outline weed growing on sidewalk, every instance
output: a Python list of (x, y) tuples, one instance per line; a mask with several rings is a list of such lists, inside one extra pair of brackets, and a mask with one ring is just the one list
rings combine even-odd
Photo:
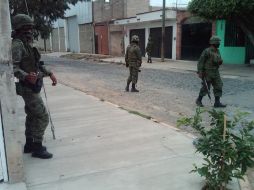
[[(238, 112), (229, 117), (224, 111), (210, 110), (210, 111), (198, 108), (195, 115), (189, 118), (185, 117), (178, 120), (178, 127), (183, 125), (192, 127), (199, 132), (200, 136), (197, 141), (196, 147), (198, 153), (202, 153), (204, 156), (204, 161), (201, 168), (194, 164), (194, 169), (190, 172), (196, 172), (206, 179), (206, 184), (203, 188), (203, 190), (227, 190), (227, 184), (234, 178), (242, 179), (248, 168), (254, 166), (254, 138), (253, 133), (254, 125), (254, 121), (247, 121), (247, 113), (242, 112)], [(208, 113), (210, 126), (206, 126), (205, 121), (203, 123), (204, 113)]]

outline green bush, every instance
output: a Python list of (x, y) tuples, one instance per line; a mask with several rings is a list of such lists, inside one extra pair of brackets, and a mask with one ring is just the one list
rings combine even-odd
[[(242, 179), (248, 168), (254, 166), (254, 136), (252, 135), (254, 126), (254, 121), (248, 121), (247, 118), (248, 113), (238, 112), (231, 116), (226, 116), (226, 112), (213, 110), (209, 111), (198, 108), (195, 115), (189, 118), (182, 118), (178, 120), (178, 126), (184, 125), (186, 126), (190, 126), (199, 132), (200, 136), (197, 141), (196, 147), (198, 153), (202, 153), (204, 156), (204, 161), (201, 168), (194, 164), (194, 169), (190, 172), (196, 172), (206, 179), (206, 185), (202, 188), (205, 190), (226, 190), (227, 184), (234, 178)], [(209, 117), (209, 124), (203, 123), (204, 113), (208, 113)]]

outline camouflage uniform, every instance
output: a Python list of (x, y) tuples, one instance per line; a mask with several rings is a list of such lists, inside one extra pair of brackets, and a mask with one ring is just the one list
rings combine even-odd
[(138, 78), (138, 72), (140, 71), (139, 68), (141, 67), (142, 61), (142, 53), (138, 45), (139, 40), (138, 36), (134, 35), (135, 36), (132, 36), (131, 44), (128, 46), (126, 51), (125, 58), (126, 66), (129, 67), (129, 76), (127, 80), (127, 85), (125, 90), (128, 91), (129, 91), (129, 86), (132, 81), (132, 87), (131, 91), (134, 92), (138, 92), (138, 91), (135, 86), (137, 84)]
[[(24, 35), (19, 35), (17, 34), (13, 36), (12, 47), (12, 53), (13, 65), (14, 73), (15, 77), (19, 79), (19, 83), (17, 83), (17, 94), (21, 96), (25, 103), (26, 122), (25, 123), (26, 128), (25, 132), (26, 140), (26, 144), (24, 150), (25, 153), (33, 152), (33, 157), (46, 158), (51, 158), (53, 155), (47, 152), (45, 147), (41, 145), (43, 140), (44, 133), (49, 122), (49, 117), (40, 94), (40, 89), (42, 86), (42, 78), (45, 76), (50, 76), (52, 73), (43, 66), (39, 65), (40, 55), (37, 49), (31, 46)], [(22, 22), (25, 26), (29, 25), (33, 25), (31, 18), (26, 15), (21, 14), (14, 16), (13, 23), (13, 29), (18, 31), (18, 30), (22, 29)], [(39, 78), (41, 82), (40, 84), (32, 85), (26, 81), (26, 77), (30, 72), (37, 73)], [(33, 88), (37, 85), (37, 89)]]
[[(220, 76), (219, 69), (219, 68), (223, 61), (222, 59), (218, 48), (220, 44), (220, 40), (217, 36), (213, 36), (210, 38), (210, 42), (211, 46), (203, 51), (199, 60), (197, 67), (198, 73), (200, 77), (201, 78), (206, 80), (207, 81), (208, 89), (210, 89), (211, 84), (213, 87), (213, 91), (215, 98), (215, 102), (214, 107), (224, 107), (226, 106), (220, 103), (220, 98), (222, 95), (222, 91), (223, 83)], [(198, 106), (203, 106), (202, 101), (203, 96), (207, 95), (208, 92), (204, 83), (205, 82), (202, 82), (202, 86), (200, 90), (199, 96), (196, 102)]]
[(146, 51), (148, 58), (147, 63), (152, 63), (151, 54), (152, 54), (153, 46), (152, 38), (150, 37), (149, 36), (148, 42), (146, 47)]

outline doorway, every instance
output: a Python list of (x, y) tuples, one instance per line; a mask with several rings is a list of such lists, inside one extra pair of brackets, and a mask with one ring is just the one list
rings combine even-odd
[(142, 54), (142, 56), (145, 56), (145, 29), (132, 29), (134, 30), (130, 30), (130, 41), (131, 43), (131, 39), (133, 35), (137, 35), (139, 38), (139, 44)]
[[(150, 31), (150, 35), (152, 39), (153, 44), (152, 57), (155, 57), (160, 58), (161, 56), (161, 51), (162, 33), (162, 28), (160, 27), (156, 28), (151, 28)], [(164, 54), (165, 58), (171, 59), (172, 57), (172, 40), (173, 30), (172, 26), (168, 26), (170, 27), (165, 27), (165, 33), (164, 50)]]
[(182, 42), (181, 47), (182, 45), (181, 52), (181, 59), (188, 60), (198, 60), (203, 50), (209, 46), (209, 40), (211, 36), (212, 32), (212, 24), (210, 23), (196, 23), (194, 24), (183, 24), (182, 27)]

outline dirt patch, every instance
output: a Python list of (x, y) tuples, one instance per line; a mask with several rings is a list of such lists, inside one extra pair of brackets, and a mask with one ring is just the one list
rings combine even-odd
[(87, 59), (96, 60), (104, 59), (108, 58), (112, 58), (112, 56), (106, 55), (94, 54), (76, 53), (71, 53), (69, 54), (68, 54), (60, 56), (60, 57), (65, 58), (77, 60)]

